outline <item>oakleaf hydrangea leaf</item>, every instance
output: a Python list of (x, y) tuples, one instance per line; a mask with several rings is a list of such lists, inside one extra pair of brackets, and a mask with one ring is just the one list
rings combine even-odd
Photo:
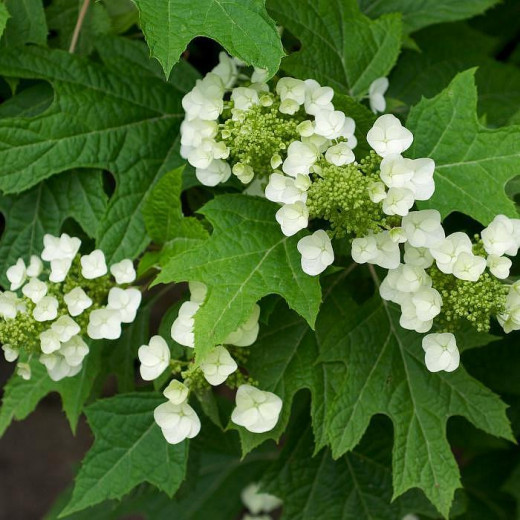
[(5, 7), (7, 7), (10, 17), (7, 23), (1, 42), (4, 46), (16, 46), (28, 43), (32, 43), (42, 45), (46, 43), (48, 30), (42, 0), (4, 0)]
[(304, 420), (295, 421), (289, 432), (280, 457), (262, 479), (267, 491), (283, 499), (283, 518), (306, 520), (325, 518), (329, 520), (401, 520), (409, 513), (421, 513), (428, 517), (438, 518), (435, 510), (417, 490), (409, 492), (392, 502), (391, 446), (392, 442), (391, 429), (383, 417), (374, 422), (358, 447), (350, 453), (344, 455), (337, 460), (333, 460), (328, 449), (321, 450), (318, 454), (314, 454), (314, 440), (306, 415)]
[(312, 78), (341, 92), (357, 96), (365, 95), (370, 85), (375, 79), (387, 75), (397, 60), (401, 45), (401, 22), (399, 14), (385, 15), (374, 22), (361, 13), (356, 0), (269, 0), (268, 6), (275, 19), (301, 40), (302, 48), (283, 60), (282, 67), (287, 72), (303, 79)]
[(214, 228), (211, 238), (197, 248), (173, 257), (157, 278), (158, 283), (197, 281), (205, 283), (209, 288), (208, 297), (195, 316), (195, 347), (200, 359), (206, 355), (213, 346), (221, 343), (249, 317), (255, 303), (268, 294), (276, 293), (284, 297), (289, 305), (313, 325), (316, 317), (321, 299), (321, 293), (318, 280), (303, 273), (300, 264), (300, 256), (296, 248), (297, 237), (287, 238), (282, 234), (275, 219), (276, 206), (266, 200), (240, 195), (226, 195), (215, 198), (199, 211), (210, 221)]
[(65, 516), (108, 499), (121, 497), (142, 482), (149, 482), (171, 496), (177, 490), (184, 478), (187, 459), (187, 442), (173, 446), (166, 443), (160, 429), (153, 420), (153, 409), (165, 400), (160, 395), (149, 393), (136, 393), (132, 394), (121, 394), (111, 398), (98, 401), (86, 409), (87, 419), (95, 437), (95, 442), (83, 461), (82, 466), (76, 478), (72, 499), (61, 514)]
[(284, 52), (274, 23), (269, 17), (265, 9), (265, 0), (228, 0), (224, 2), (217, 0), (133, 0), (138, 7), (141, 26), (152, 55), (159, 60), (167, 77), (190, 41), (197, 36), (206, 36), (219, 42), (230, 54), (239, 58), (248, 64), (269, 70), (272, 76), (277, 70)]
[[(477, 427), (493, 435), (513, 440), (511, 429), (505, 412), (506, 406), (496, 395), (466, 373), (462, 367), (452, 373), (429, 373), (425, 367), (420, 335), (402, 329), (399, 325), (399, 312), (383, 303), (378, 296), (360, 306), (350, 299), (348, 285), (339, 282), (326, 297), (317, 320), (315, 339), (295, 317), (280, 311), (273, 313), (267, 334), (272, 333), (252, 349), (248, 370), (264, 389), (277, 393), (284, 401), (283, 414), (287, 414), (293, 396), (300, 388), (310, 389), (312, 399), (311, 408), (313, 429), (317, 449), (329, 444), (336, 459), (353, 450), (360, 441), (374, 415), (385, 414), (392, 420), (394, 428), (393, 469), (394, 499), (413, 487), (419, 487), (442, 514), (447, 515), (456, 489), (460, 486), (459, 472), (446, 437), (446, 421), (452, 415), (462, 415)], [(243, 446), (250, 447), (250, 435), (240, 430)], [(286, 415), (282, 415), (280, 429), (284, 429), (287, 423)], [(273, 435), (276, 439), (282, 433), (276, 429)]]
[(487, 225), (499, 212), (512, 217), (518, 216), (513, 201), (506, 196), (505, 187), (507, 181), (517, 175), (520, 167), (520, 126), (512, 126), (495, 129), (487, 129), (480, 124), (477, 118), (477, 92), (474, 81), (474, 70), (469, 70), (457, 75), (446, 89), (432, 99), (424, 99), (411, 110), (406, 126), (414, 133), (414, 142), (410, 151), (410, 157), (431, 157), (436, 163), (435, 177), (436, 189), (431, 199), (419, 204), (420, 208), (435, 208), (444, 216), (454, 211), (462, 212)]
[(380, 16), (386, 13), (400, 12), (403, 16), (403, 25), (406, 32), (409, 33), (429, 25), (459, 20), (472, 17), (481, 13), (487, 9), (497, 4), (499, 0), (390, 0), (381, 1), (379, 0), (359, 0), (360, 7), (364, 13), (373, 18)]
[(0, 210), (3, 214), (6, 222), (5, 230), (0, 240), (0, 279), (5, 282), (5, 270), (15, 263), (18, 257), (23, 257), (27, 262), (32, 254), (39, 254), (43, 246), (43, 234), (48, 233), (58, 235), (64, 220), (72, 216), (90, 237), (95, 237), (102, 215), (106, 212), (107, 198), (104, 192), (101, 171), (90, 170), (81, 172), (72, 171), (47, 179), (31, 189), (18, 195), (0, 196)]
[[(142, 73), (142, 68), (133, 62), (124, 62), (116, 72), (98, 63), (61, 51), (35, 47), (3, 51), (0, 66), (0, 74), (17, 77), (44, 80), (51, 83), (55, 92), (54, 101), (48, 109), (32, 118), (6, 118), (0, 121), (0, 157), (3, 167), (0, 176), (0, 188), (5, 192), (17, 192), (25, 190), (54, 174), (72, 168), (97, 167), (109, 170), (116, 176), (117, 188), (102, 220), (97, 240), (111, 262), (138, 254), (148, 243), (140, 208), (158, 173), (168, 171), (180, 163), (175, 138), (183, 113), (180, 101), (182, 94), (180, 90), (158, 78)], [(123, 66), (126, 74), (120, 73)]]

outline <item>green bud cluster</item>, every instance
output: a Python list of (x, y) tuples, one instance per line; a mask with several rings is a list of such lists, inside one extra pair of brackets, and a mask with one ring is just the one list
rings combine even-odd
[(35, 306), (29, 299), (23, 298), (27, 308), (27, 312), (19, 312), (15, 318), (4, 321), (0, 321), (0, 344), (9, 344), (12, 348), (20, 353), (25, 353), (29, 355), (41, 352), (40, 351), (39, 334), (49, 327), (45, 322), (39, 322), (34, 319), (32, 315), (32, 310)]
[(337, 238), (341, 238), (347, 235), (353, 235), (357, 237), (365, 236), (370, 232), (378, 233), (383, 228), (389, 226), (392, 219), (383, 213), (381, 203), (374, 203), (370, 198), (368, 188), (374, 182), (380, 181), (379, 172), (380, 158), (373, 152), (358, 163), (353, 163), (343, 166), (335, 166), (322, 159), (318, 164), (319, 174), (314, 174), (312, 183), (308, 191), (307, 205), (311, 218), (320, 218), (331, 222), (332, 235)]
[(231, 164), (239, 163), (251, 166), (256, 175), (267, 176), (272, 173), (271, 160), (272, 156), (284, 152), (290, 143), (301, 138), (295, 127), (304, 120), (304, 115), (299, 112), (292, 116), (287, 115), (279, 112), (279, 103), (275, 102), (270, 106), (255, 105), (243, 113), (243, 117), (236, 120), (227, 119), (222, 126), (220, 138), (230, 149)]
[(478, 332), (488, 332), (490, 328), (490, 319), (502, 313), (505, 305), (508, 287), (495, 277), (486, 272), (481, 275), (478, 281), (474, 282), (461, 280), (452, 275), (443, 273), (434, 265), (428, 270), (433, 286), (441, 295), (443, 303), (440, 315), (436, 318), (436, 322), (446, 331), (454, 331), (458, 329), (464, 320), (468, 321)]

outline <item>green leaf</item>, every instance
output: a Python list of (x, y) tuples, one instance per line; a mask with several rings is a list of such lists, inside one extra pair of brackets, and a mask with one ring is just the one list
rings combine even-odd
[(217, 0), (134, 0), (139, 10), (141, 26), (153, 57), (157, 58), (161, 64), (167, 77), (190, 41), (197, 36), (206, 36), (219, 42), (230, 54), (239, 58), (248, 64), (269, 70), (272, 76), (278, 69), (283, 52), (278, 32), (274, 23), (269, 17), (265, 9), (265, 0), (228, 0), (224, 2)]
[(472, 17), (481, 13), (493, 6), (497, 4), (499, 0), (423, 0), (419, 1), (415, 0), (359, 0), (361, 10), (372, 18), (376, 18), (386, 13), (399, 12), (403, 14), (403, 22), (405, 30), (408, 33), (429, 25), (459, 20)]
[(397, 59), (401, 45), (401, 27), (400, 14), (385, 15), (374, 22), (360, 12), (356, 0), (270, 0), (267, 5), (276, 20), (294, 34), (301, 41), (302, 49), (283, 59), (282, 68), (287, 72), (303, 79), (312, 78), (341, 92), (356, 96), (362, 96), (366, 94), (371, 83), (379, 77), (387, 76)]
[[(310, 388), (312, 420), (317, 449), (328, 443), (335, 459), (353, 450), (360, 441), (374, 415), (385, 414), (392, 420), (394, 428), (393, 473), (394, 499), (413, 487), (421, 488), (439, 511), (446, 516), (450, 508), (454, 492), (460, 485), (458, 468), (446, 438), (446, 422), (450, 416), (461, 415), (477, 427), (493, 435), (513, 440), (511, 430), (505, 411), (507, 406), (494, 394), (460, 368), (454, 373), (429, 373), (425, 367), (420, 335), (401, 329), (399, 325), (399, 313), (376, 297), (358, 307), (349, 297), (349, 285), (337, 282), (342, 278), (336, 278), (335, 285), (331, 285), (317, 320), (315, 337), (293, 316), (283, 311), (274, 313), (264, 338), (252, 349), (248, 369), (261, 388), (275, 392), (285, 402), (280, 423), (274, 431), (278, 435), (283, 431), (293, 395), (301, 388)], [(248, 442), (250, 434), (241, 431), (241, 437)]]
[[(517, 214), (513, 201), (505, 194), (505, 186), (508, 180), (514, 177), (520, 164), (520, 126), (513, 126), (492, 130), (484, 128), (478, 121), (476, 112), (477, 92), (474, 81), (474, 70), (470, 70), (457, 75), (448, 87), (433, 99), (424, 99), (411, 110), (406, 126), (414, 133), (414, 142), (408, 154), (413, 157), (430, 157), (435, 160), (436, 166), (435, 175), (436, 191), (430, 200), (419, 204), (419, 208), (436, 208), (444, 217), (454, 211), (463, 212), (483, 224), (488, 224), (499, 212), (516, 218)], [(486, 197), (482, 196), (482, 184), (485, 183)]]
[(276, 206), (265, 200), (242, 195), (224, 195), (216, 198), (204, 206), (200, 211), (215, 228), (211, 238), (199, 247), (172, 258), (157, 278), (156, 283), (163, 283), (187, 281), (201, 281), (209, 287), (208, 296), (195, 317), (195, 347), (200, 361), (215, 345), (223, 342), (227, 336), (245, 321), (252, 311), (254, 304), (264, 296), (275, 293), (284, 297), (289, 305), (313, 325), (319, 308), (321, 294), (318, 280), (303, 273), (300, 264), (300, 255), (296, 249), (297, 237), (288, 238), (283, 236), (274, 217)]
[(109, 170), (116, 176), (116, 190), (103, 218), (98, 235), (98, 244), (112, 261), (136, 256), (148, 243), (141, 211), (143, 202), (155, 182), (156, 176), (180, 164), (175, 137), (183, 116), (180, 91), (169, 84), (143, 72), (135, 63), (122, 61), (119, 70), (114, 72), (102, 65), (62, 51), (28, 46), (25, 50), (5, 51), (0, 62), (0, 74), (48, 81), (54, 86), (55, 100), (46, 111), (32, 118), (8, 118), (0, 121), (0, 160), (3, 166), (0, 176), (0, 187), (5, 193), (25, 190), (49, 176), (71, 168), (97, 167)]
[(46, 368), (37, 360), (33, 360), (30, 364), (31, 368), (31, 379), (26, 381), (14, 373), (4, 388), (4, 393), (0, 410), (0, 437), (13, 420), (23, 420), (33, 411), (44, 396), (55, 391), (61, 395), (64, 409), (72, 431), (75, 432), (78, 421), (84, 406), (90, 395), (96, 378), (100, 370), (100, 361), (101, 343), (91, 341), (89, 354), (80, 373), (72, 378), (67, 378), (57, 382), (52, 381), (48, 375)]
[(4, 3), (0, 3), (0, 39), (5, 29), (7, 22), (10, 16), (9, 12), (6, 7)]
[(3, 46), (16, 46), (31, 43), (45, 45), (48, 31), (43, 6), (42, 0), (4, 0), (4, 3), (10, 15), (9, 19), (2, 37), (2, 42)]
[(408, 513), (421, 513), (430, 518), (438, 518), (435, 511), (418, 491), (410, 491), (392, 502), (391, 446), (392, 442), (391, 433), (388, 422), (379, 418), (371, 426), (360, 445), (353, 451), (334, 461), (328, 449), (324, 449), (318, 454), (314, 456), (314, 444), (311, 428), (301, 421), (295, 424), (289, 432), (280, 457), (273, 465), (263, 479), (266, 490), (283, 499), (283, 519), (300, 520), (311, 520), (323, 518), (330, 520), (400, 520)]
[(79, 172), (72, 171), (47, 179), (31, 189), (19, 195), (0, 196), (0, 210), (4, 215), (6, 226), (0, 241), (0, 280), (5, 283), (5, 270), (21, 256), (27, 261), (32, 254), (39, 254), (43, 248), (43, 237), (44, 233), (58, 234), (64, 221), (70, 217), (76, 220), (90, 237), (95, 237), (101, 218), (107, 207), (107, 197), (103, 190), (102, 172), (93, 170)]
[(182, 176), (184, 168), (183, 166), (165, 174), (157, 183), (149, 195), (143, 207), (143, 215), (148, 233), (154, 242), (161, 244), (177, 239), (188, 239), (203, 240), (208, 237), (208, 233), (199, 220), (193, 217), (184, 217), (181, 206)]
[(398, 99), (410, 105), (418, 103), (422, 97), (433, 97), (448, 85), (457, 73), (478, 65), (475, 77), (478, 89), (478, 114), (485, 115), (488, 126), (499, 126), (509, 123), (520, 103), (520, 70), (516, 67), (491, 59), (494, 52), (495, 43), (493, 39), (471, 28), (463, 23), (458, 23), (430, 27), (420, 32), (414, 38), (421, 52), (407, 50), (403, 52), (390, 77), (390, 86), (387, 97)]
[(149, 482), (170, 496), (177, 490), (184, 478), (187, 458), (187, 441), (177, 445), (169, 445), (165, 440), (160, 429), (154, 422), (153, 409), (165, 400), (156, 394), (147, 393), (120, 394), (112, 398), (100, 400), (86, 409), (86, 415), (95, 437), (95, 442), (83, 461), (81, 468), (76, 478), (72, 499), (60, 516), (65, 516), (108, 499), (121, 497), (142, 482)]

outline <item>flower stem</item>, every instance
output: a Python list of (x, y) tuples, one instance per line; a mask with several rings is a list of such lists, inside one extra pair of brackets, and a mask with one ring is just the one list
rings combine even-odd
[(74, 31), (72, 37), (69, 49), (69, 53), (74, 53), (76, 48), (82, 26), (91, 0), (84, 0), (80, 10)]

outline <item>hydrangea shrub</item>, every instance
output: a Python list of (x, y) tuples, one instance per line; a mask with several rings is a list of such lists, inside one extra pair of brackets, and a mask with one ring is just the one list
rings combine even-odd
[[(5, 222), (1, 242), (0, 345), (13, 374), (2, 391), (0, 436), (14, 420), (25, 419), (49, 392), (59, 392), (72, 432), (83, 413), (95, 438), (70, 488), (60, 497), (46, 518), (120, 518), (135, 514), (147, 518), (210, 519), (513, 519), (520, 512), (520, 452), (518, 448), (520, 285), (517, 256), (520, 245), (520, 218), (517, 207), (520, 159), (520, 72), (514, 25), (518, 13), (514, 1), (468, 0), (433, 2), (350, 0), (177, 0), (4, 2), (0, 2), (0, 160), (0, 206)], [(105, 382), (114, 376), (118, 386), (107, 395)]]

